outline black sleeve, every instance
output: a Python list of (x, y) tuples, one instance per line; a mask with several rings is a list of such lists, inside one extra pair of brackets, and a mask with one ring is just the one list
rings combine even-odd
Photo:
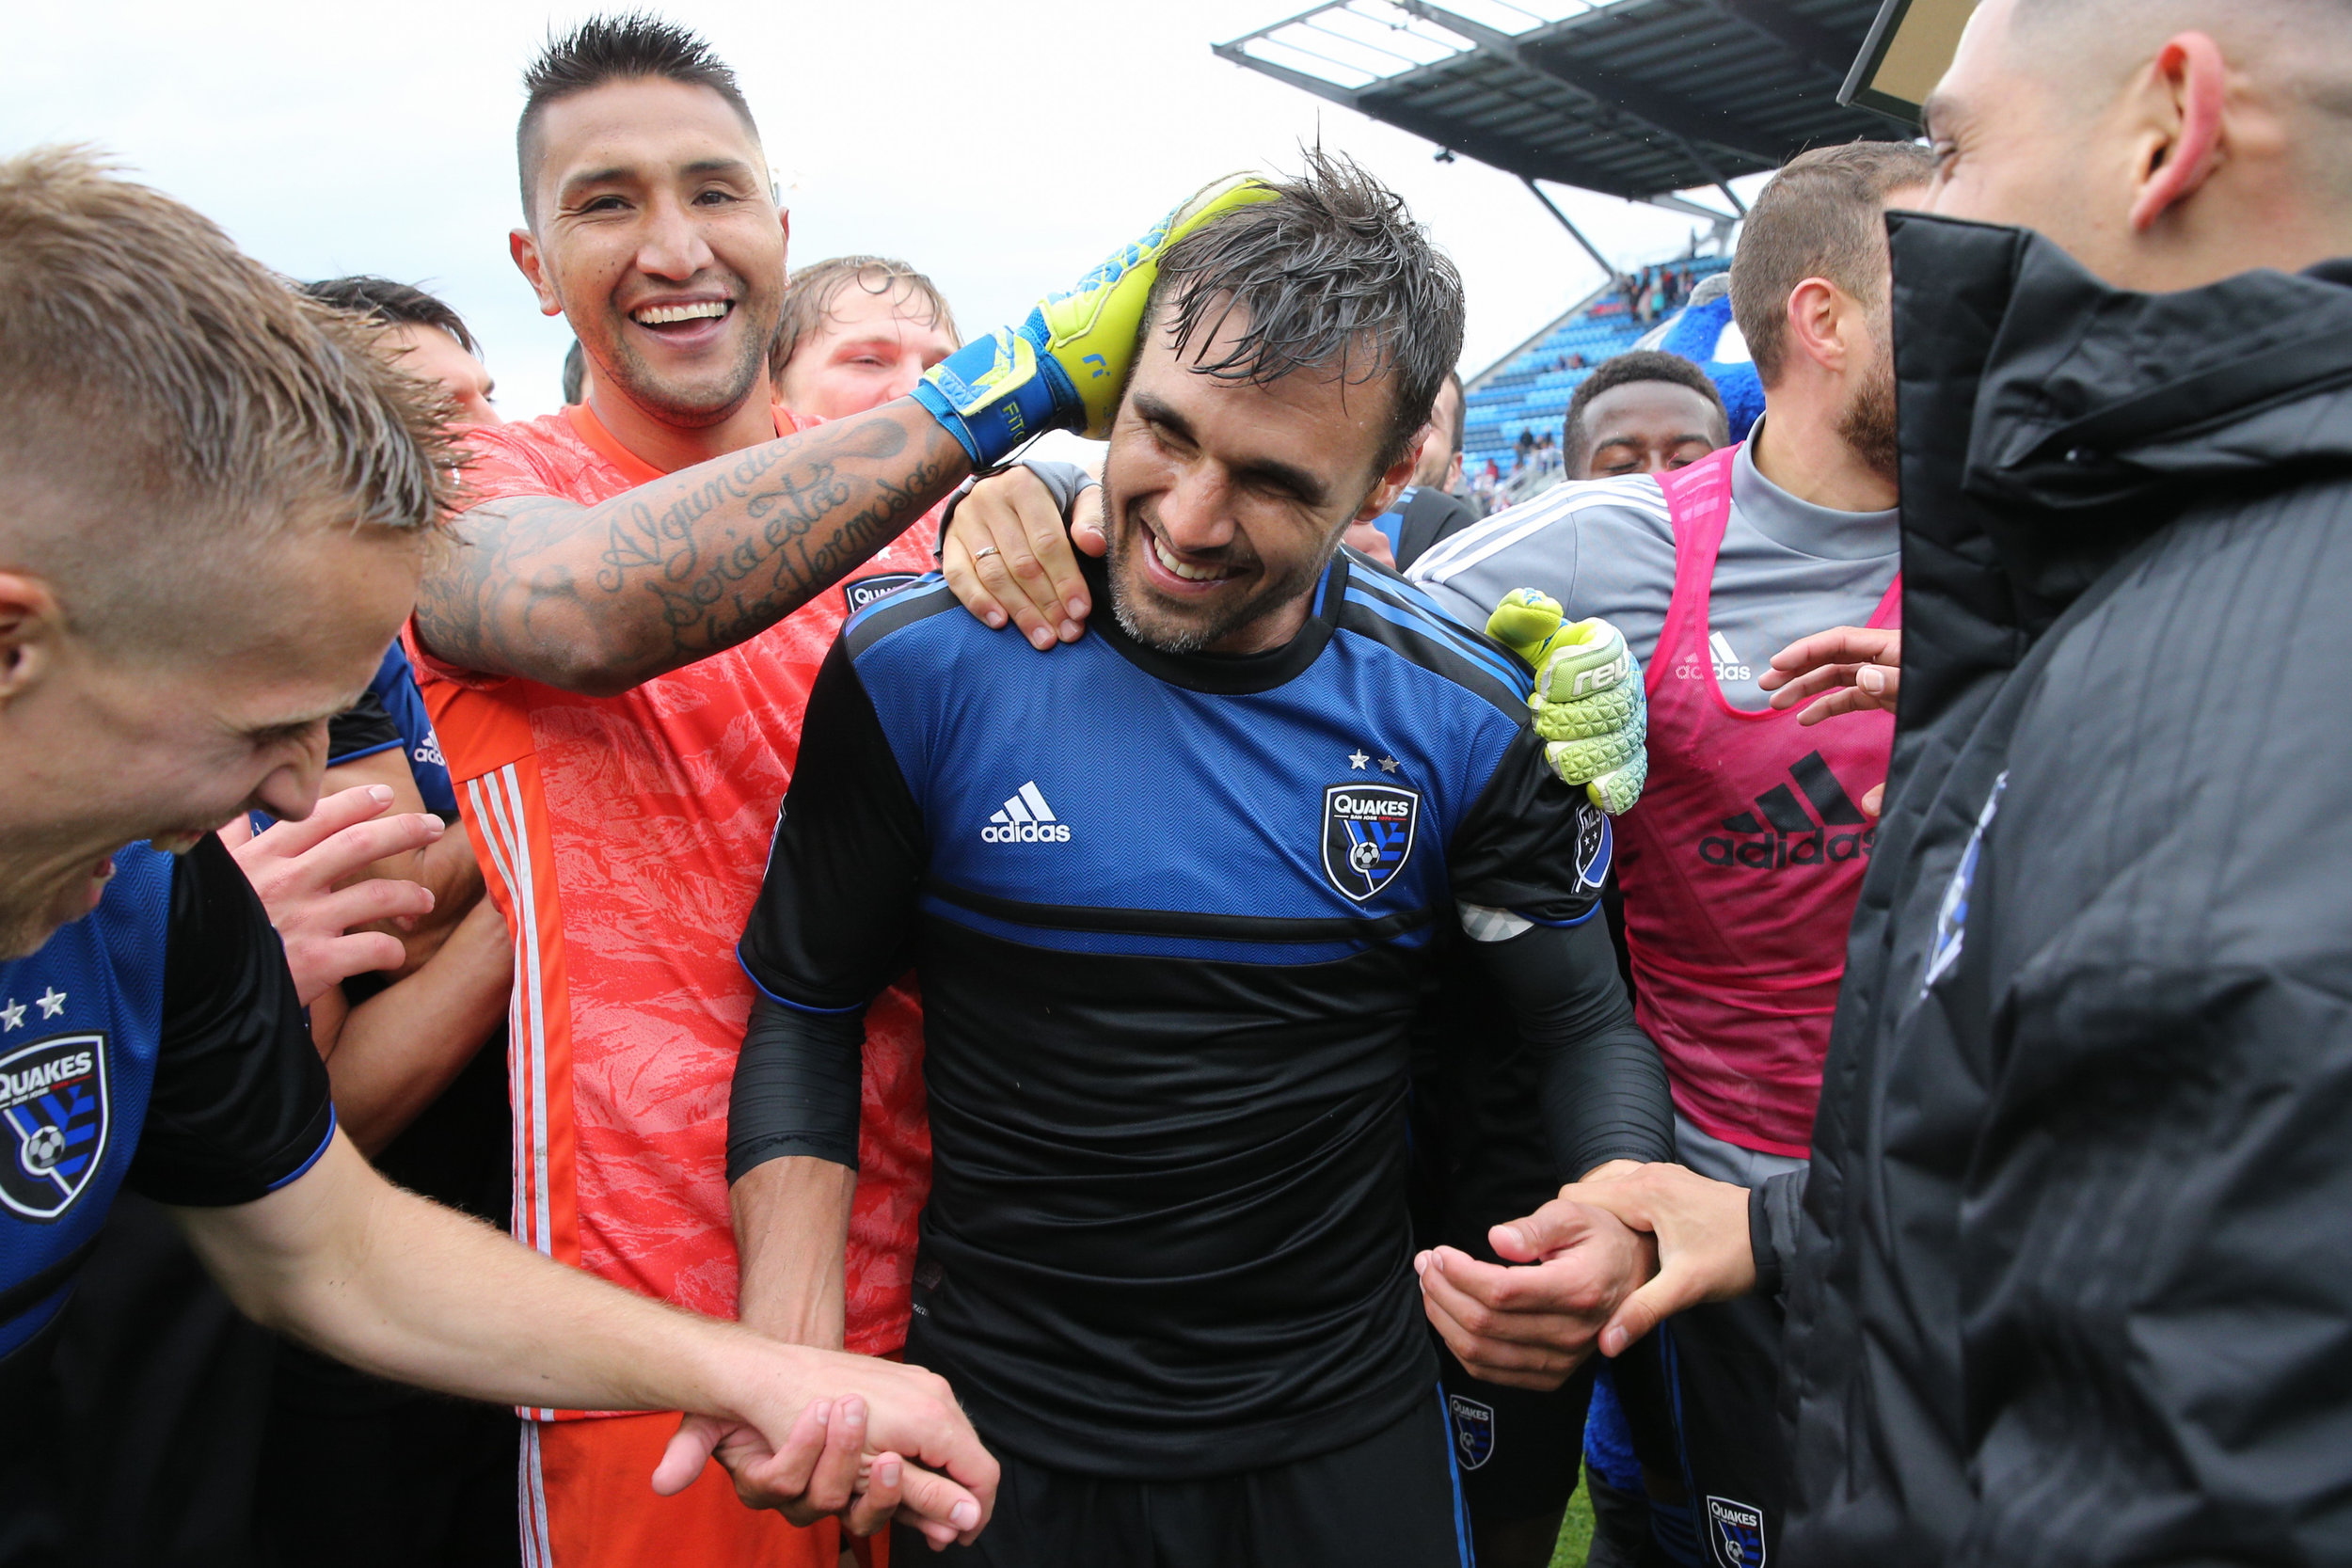
[(329, 721), (328, 766), (337, 766), (403, 745), (404, 737), (377, 694), (373, 689), (363, 692), (358, 702)]
[(847, 649), (838, 640), (811, 689), (796, 770), (777, 824), (768, 868), (739, 952), (760, 992), (737, 1065), (730, 1116), (729, 1179), (783, 1153), (807, 1153), (854, 1166), (864, 1007), (907, 966), (914, 904), (927, 856), (921, 816)]
[(857, 1169), (864, 1031), (862, 1007), (844, 1013), (815, 1013), (788, 1007), (764, 995), (755, 999), (732, 1083), (727, 1165), (730, 1185), (761, 1163), (789, 1155), (806, 1155)]
[(928, 858), (921, 815), (844, 642), (837, 639), (811, 688), (797, 766), (776, 826), (768, 865), (739, 951), (745, 968), (765, 994), (789, 1007), (834, 1014), (860, 1008), (905, 969), (916, 888)]
[(165, 972), (162, 1028), (154, 1083), (142, 1135), (127, 1179), (137, 1190), (161, 1202), (185, 1206), (225, 1206), (255, 1200), (299, 1176), (323, 1152), (335, 1126), (327, 1076), (313, 1045), (278, 936), (239, 866), (216, 836), (208, 836), (175, 864)]
[(1609, 866), (1611, 835), (1607, 820), (1582, 790), (1562, 784), (1545, 763), (1542, 739), (1522, 726), (1477, 801), (1457, 827), (1447, 852), (1454, 897), (1465, 904), (1512, 911), (1522, 919), (1548, 926), (1576, 924), (1595, 914)]
[(1507, 940), (1474, 943), (1483, 965), (1504, 997), (1523, 1039), (1541, 1064), (1541, 1101), (1554, 1158), (1571, 1180), (1612, 1158), (1658, 1163), (1674, 1158), (1672, 1106), (1661, 1059), (1633, 1020), (1604, 924), (1595, 919), (1572, 927), (1533, 926)]
[(1477, 515), (1454, 497), (1431, 485), (1419, 488), (1401, 515), (1395, 565), (1399, 574), (1406, 572), (1424, 553), (1438, 544), (1479, 521)]
[(1749, 1219), (1751, 1248), (1756, 1275), (1756, 1294), (1779, 1295), (1797, 1248), (1797, 1236), (1810, 1165), (1768, 1178), (1764, 1182), (1749, 1191)]

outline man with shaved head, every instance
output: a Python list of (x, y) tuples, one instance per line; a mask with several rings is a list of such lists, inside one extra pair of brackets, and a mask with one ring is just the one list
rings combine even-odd
[[(1795, 1478), (1780, 1558), (1811, 1565), (2342, 1561), (2352, 1516), (2352, 903), (2340, 870), (2352, 851), (2352, 696), (2333, 633), (2352, 576), (2352, 12), (2344, 0), (1985, 0), (1926, 112), (1939, 168), (1929, 214), (1891, 217), (1908, 657), (1883, 822), (1858, 907), (1808, 1168), (1747, 1191), (1667, 1166), (1567, 1194), (1658, 1231), (1662, 1272), (1601, 1335), (1607, 1352), (1690, 1302), (1785, 1285)], [(1816, 698), (1816, 717), (1893, 704), (1898, 644), (1841, 628), (1783, 655), (1783, 704)]]

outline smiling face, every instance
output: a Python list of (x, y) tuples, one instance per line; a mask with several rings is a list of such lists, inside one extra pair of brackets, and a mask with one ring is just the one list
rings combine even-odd
[(771, 197), (764, 156), (750, 130), (717, 91), (653, 77), (611, 82), (550, 102), (536, 123), (532, 228), (513, 234), (516, 261), (537, 290), (544, 311), (564, 314), (594, 365), (599, 392), (610, 388), (664, 423), (685, 429), (719, 424), (742, 408), (765, 384), (767, 352), (777, 326), (785, 282), (786, 222)]
[(1112, 430), (1104, 472), (1111, 605), (1122, 628), (1138, 641), (1167, 652), (1251, 653), (1280, 646), (1295, 635), (1307, 617), (1310, 593), (1350, 521), (1378, 515), (1412, 475), (1412, 451), (1384, 469), (1375, 466), (1388, 433), (1394, 375), (1349, 385), (1337, 376), (1299, 371), (1261, 386), (1198, 373), (1193, 365), (1220, 359), (1248, 325), (1237, 307), (1214, 334), (1203, 332), (1180, 358), (1168, 326), (1148, 329)]
[(910, 286), (897, 282), (877, 293), (851, 277), (839, 288), (815, 328), (800, 340), (776, 386), (777, 399), (797, 414), (834, 420), (864, 412), (908, 394), (925, 372), (948, 356), (959, 345), (947, 327)]
[(320, 525), (286, 534), (242, 571), (201, 573), (190, 580), (188, 614), (176, 633), (124, 648), (102, 647), (72, 630), (40, 581), (0, 573), (0, 774), (12, 813), (0, 845), (0, 957), (22, 956), (96, 906), (119, 848), (142, 838), (179, 850), (248, 807), (291, 819), (309, 815), (325, 768), (327, 719), (350, 705), (366, 687), (414, 599), (423, 550), (417, 535)]

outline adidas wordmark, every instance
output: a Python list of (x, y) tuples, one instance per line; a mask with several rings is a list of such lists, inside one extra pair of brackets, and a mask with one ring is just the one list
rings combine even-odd
[(993, 843), (1067, 843), (1072, 838), (1069, 826), (1058, 821), (1033, 780), (1026, 783), (994, 813), (980, 833), (984, 841)]

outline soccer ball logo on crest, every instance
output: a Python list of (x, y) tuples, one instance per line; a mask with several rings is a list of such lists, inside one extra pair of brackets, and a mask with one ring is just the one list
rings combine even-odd
[(46, 1178), (54, 1171), (64, 1152), (66, 1145), (64, 1129), (56, 1125), (45, 1125), (39, 1128), (24, 1141), (21, 1155), (22, 1162), (28, 1175), (38, 1178)]

